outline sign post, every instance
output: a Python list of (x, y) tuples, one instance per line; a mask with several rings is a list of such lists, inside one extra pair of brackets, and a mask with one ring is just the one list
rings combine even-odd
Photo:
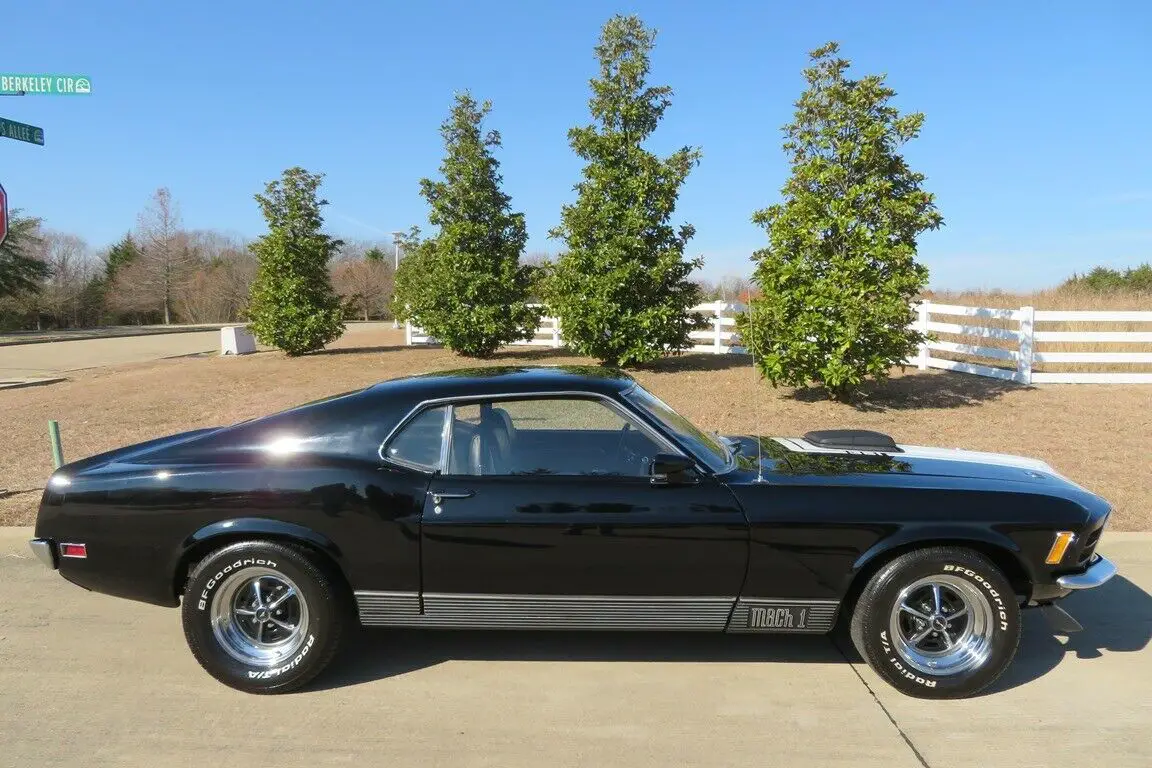
[(0, 95), (91, 95), (91, 77), (79, 75), (45, 74), (13, 74), (0, 72)]
[(2, 185), (0, 185), (0, 245), (2, 245), (6, 238), (8, 233), (8, 226), (9, 222), (8, 215), (8, 206), (6, 193)]
[(3, 118), (0, 118), (0, 137), (7, 138), (43, 146), (45, 142), (43, 128)]

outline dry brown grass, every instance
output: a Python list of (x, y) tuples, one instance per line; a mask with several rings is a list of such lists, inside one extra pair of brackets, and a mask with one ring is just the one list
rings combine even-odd
[[(1040, 310), (1090, 311), (1152, 311), (1152, 294), (1133, 292), (1102, 293), (1073, 288), (1058, 288), (1026, 294), (991, 291), (927, 292), (925, 298), (934, 303), (1016, 310), (1028, 305)], [(1035, 331), (1101, 331), (1120, 332), (1135, 331), (1152, 332), (1152, 321), (1142, 322), (1036, 322)], [(1092, 342), (1073, 343), (1041, 342), (1035, 346), (1035, 352), (1152, 352), (1152, 344)], [(1032, 370), (1040, 372), (1115, 372), (1152, 373), (1152, 364), (1066, 363), (1036, 363)], [(1015, 343), (1004, 340), (982, 338), (978, 335), (938, 334), (939, 340), (1004, 349), (1017, 349)], [(956, 316), (932, 315), (930, 320), (969, 325), (978, 325), (1016, 331), (1019, 326), (1016, 321), (1005, 319), (983, 319), (968, 321)], [(993, 367), (1014, 369), (1011, 362), (934, 350), (933, 357), (979, 363)]]
[[(771, 389), (757, 381), (746, 356), (689, 355), (667, 360), (635, 374), (642, 383), (704, 428), (730, 433), (799, 434), (815, 428), (849, 427), (885, 430), (904, 442), (1014, 453), (1040, 457), (1085, 486), (1106, 496), (1116, 507), (1112, 525), (1121, 530), (1152, 530), (1152, 386), (1080, 385), (1025, 388), (990, 379), (958, 374), (909, 372), (869, 391), (856, 407), (826, 401), (818, 393)], [(191, 428), (226, 424), (391, 377), (475, 365), (443, 349), (402, 347), (402, 332), (385, 329), (343, 339), (329, 352), (290, 360), (278, 353), (264, 353), (238, 358), (182, 358), (75, 373), (73, 379), (53, 386), (0, 391), (0, 411), (6, 415), (6, 438), (0, 445), (0, 488), (39, 489), (52, 469), (45, 425), (48, 419), (60, 420), (66, 458), (77, 458), (122, 445)], [(586, 363), (562, 350), (518, 348), (499, 353), (488, 365)], [(0, 524), (31, 524), (40, 493), (28, 492), (0, 500)]]

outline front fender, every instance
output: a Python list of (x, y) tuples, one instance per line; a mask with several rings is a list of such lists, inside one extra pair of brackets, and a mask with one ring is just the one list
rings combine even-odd
[(881, 539), (859, 556), (847, 577), (842, 591), (847, 590), (858, 575), (878, 562), (886, 561), (892, 552), (916, 546), (961, 545), (966, 543), (975, 545), (979, 548), (991, 547), (1004, 553), (1018, 565), (1021, 572), (1032, 582), (1036, 578), (1026, 558), (1021, 557), (1021, 547), (1010, 537), (994, 529), (969, 526), (934, 523), (927, 524), (912, 524), (903, 526), (893, 534)]

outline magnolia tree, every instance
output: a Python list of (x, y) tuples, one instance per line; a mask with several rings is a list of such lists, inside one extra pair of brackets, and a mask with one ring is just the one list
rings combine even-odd
[(700, 150), (686, 146), (663, 159), (643, 147), (670, 105), (671, 87), (646, 84), (655, 35), (637, 16), (616, 16), (605, 24), (595, 52), (599, 62), (599, 76), (591, 81), (593, 95), (589, 102), (593, 124), (569, 130), (570, 146), (586, 162), (574, 204), (563, 207), (560, 225), (549, 234), (564, 241), (568, 248), (553, 267), (545, 292), (551, 311), (562, 319), (565, 342), (577, 352), (611, 365), (630, 365), (647, 362), (690, 345), (689, 333), (701, 318), (688, 319), (688, 310), (698, 302), (699, 288), (687, 277), (702, 261), (684, 259), (685, 246), (694, 233), (692, 225), (672, 226), (670, 222), (681, 186), (700, 157)]
[(767, 230), (770, 244), (752, 256), (756, 266), (753, 278), (761, 293), (737, 322), (746, 345), (751, 346), (762, 374), (774, 385), (822, 384), (834, 399), (848, 399), (867, 377), (884, 378), (891, 368), (911, 356), (924, 336), (908, 327), (914, 318), (909, 303), (927, 286), (928, 269), (916, 260), (918, 235), (943, 224), (932, 195), (921, 188), (925, 176), (910, 169), (898, 149), (919, 134), (924, 118), (923, 113), (900, 114), (890, 102), (895, 93), (877, 74), (854, 80), (847, 77), (850, 62), (838, 56), (838, 44), (830, 43), (811, 53), (812, 64), (803, 72), (808, 86), (797, 102), (794, 120), (786, 126), (784, 148), (791, 158), (791, 176), (782, 189), (783, 201), (755, 213), (752, 220)]
[(285, 171), (281, 180), (268, 183), (264, 193), (255, 196), (268, 223), (269, 231), (251, 246), (259, 262), (248, 309), (252, 329), (260, 342), (280, 348), (292, 357), (320, 349), (341, 335), (344, 329), (341, 303), (331, 284), (328, 263), (342, 243), (322, 232), (323, 220), (320, 209), (328, 202), (316, 196), (323, 177), (295, 166)]
[(484, 358), (511, 341), (532, 338), (539, 324), (540, 310), (528, 305), (532, 282), (532, 268), (518, 262), (527, 238), (523, 213), (511, 211), (511, 199), (500, 187), (499, 163), (491, 152), (502, 145), (498, 131), (483, 131), (483, 120), (491, 108), (490, 102), (478, 103), (467, 93), (458, 94), (449, 116), (441, 128), (445, 149), (440, 180), (422, 179), (421, 190), (430, 207), (429, 222), (439, 228), (437, 236), (419, 243), (416, 231), (403, 243), (406, 256), (397, 276), (394, 306), (400, 319), (410, 319), (449, 348), (463, 355)]

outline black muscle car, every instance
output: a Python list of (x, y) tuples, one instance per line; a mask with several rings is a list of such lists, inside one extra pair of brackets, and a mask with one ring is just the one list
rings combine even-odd
[(676, 630), (752, 633), (825, 633), (841, 621), (863, 657), (893, 686), (916, 697), (971, 695), (995, 680), (1012, 660), (1021, 633), (1020, 608), (1049, 605), (1074, 590), (1099, 586), (1116, 571), (1095, 549), (1111, 507), (1041, 462), (1010, 456), (898, 445), (884, 434), (856, 431), (812, 432), (801, 438), (722, 437), (703, 432), (624, 374), (596, 368), (485, 368), (394, 380), (229, 427), (195, 430), (68, 463), (52, 475), (42, 500), (32, 549), (67, 580), (91, 590), (181, 608), (187, 641), (202, 667), (225, 684), (260, 694), (302, 687), (329, 663), (349, 622), (388, 627), (531, 629)]

